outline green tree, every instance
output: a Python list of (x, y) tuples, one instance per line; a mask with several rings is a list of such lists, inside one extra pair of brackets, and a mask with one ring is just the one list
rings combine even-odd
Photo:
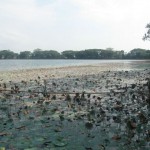
[(150, 40), (150, 23), (146, 25), (147, 31), (143, 37), (144, 42), (146, 40)]
[(32, 54), (32, 58), (35, 59), (57, 59), (61, 58), (60, 52), (59, 54), (57, 51), (53, 50), (47, 50), (43, 51), (40, 49), (35, 49)]
[(24, 52), (20, 52), (19, 57), (21, 59), (30, 59), (32, 54), (30, 51), (22, 51)]
[(127, 59), (150, 59), (150, 50), (140, 49), (141, 48), (138, 48), (131, 50), (126, 56)]
[(116, 59), (123, 59), (125, 55), (124, 51), (122, 50), (120, 51), (114, 51), (113, 53), (113, 57), (111, 58)]
[(88, 49), (84, 51), (85, 55), (85, 58), (88, 59), (100, 59), (100, 55), (101, 51), (100, 49)]
[(46, 50), (42, 52), (43, 54), (42, 53), (43, 59), (60, 59), (61, 57), (60, 53), (56, 52), (58, 51), (52, 50)]
[(43, 55), (42, 57), (43, 53), (42, 55), (42, 50), (38, 48), (34, 50), (31, 57), (34, 59), (43, 59)]
[(76, 51), (70, 50), (65, 50), (67, 51), (63, 51), (62, 54), (61, 52), (62, 58), (69, 59), (76, 59)]
[(18, 54), (13, 52), (9, 50), (4, 50), (0, 51), (0, 59), (14, 59), (18, 58)]
[(101, 58), (104, 59), (112, 59), (113, 57), (114, 51), (109, 49), (105, 49), (107, 50), (102, 50), (101, 53)]

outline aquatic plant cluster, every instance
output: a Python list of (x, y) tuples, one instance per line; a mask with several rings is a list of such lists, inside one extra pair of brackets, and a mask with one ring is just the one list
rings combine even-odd
[(0, 149), (15, 150), (36, 150), (40, 149), (47, 150), (122, 150), (146, 150), (150, 149), (150, 70), (146, 69), (141, 71), (108, 71), (98, 74), (79, 76), (80, 77), (67, 76), (64, 78), (52, 78), (50, 79), (38, 77), (34, 80), (27, 81), (23, 81), (16, 83), (12, 81), (5, 83), (1, 81), (0, 88)]

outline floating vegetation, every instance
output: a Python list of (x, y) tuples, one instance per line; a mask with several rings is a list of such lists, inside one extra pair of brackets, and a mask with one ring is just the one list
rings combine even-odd
[(87, 122), (86, 121), (85, 126), (87, 129), (92, 129), (93, 127), (93, 126), (92, 122)]
[(8, 91), (0, 91), (0, 150), (10, 149), (39, 150), (37, 149), (68, 150), (126, 150), (130, 149), (139, 150), (150, 150), (150, 85), (149, 76), (150, 70), (147, 70), (141, 71), (118, 71), (112, 72), (108, 71), (95, 75), (90, 75), (79, 77), (72, 77), (43, 80), (39, 75), (36, 80), (31, 80), (30, 82), (22, 81), (19, 83), (13, 83), (13, 81), (6, 83), (0, 83), (4, 89), (8, 89)]
[(63, 147), (67, 145), (68, 144), (66, 140), (64, 138), (60, 137), (57, 138), (57, 139), (53, 141), (53, 144), (57, 147)]

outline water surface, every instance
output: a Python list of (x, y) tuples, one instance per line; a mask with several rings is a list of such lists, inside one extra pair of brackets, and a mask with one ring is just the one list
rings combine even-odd
[(39, 60), (35, 59), (37, 60), (0, 60), (0, 71), (18, 70), (23, 69), (33, 69), (40, 68), (57, 67), (69, 66), (86, 65), (100, 64), (107, 63), (128, 63), (132, 65), (136, 68), (140, 69), (145, 68), (150, 68), (150, 60), (78, 60), (70, 59), (66, 60), (62, 59), (58, 59), (42, 60), (41, 59)]

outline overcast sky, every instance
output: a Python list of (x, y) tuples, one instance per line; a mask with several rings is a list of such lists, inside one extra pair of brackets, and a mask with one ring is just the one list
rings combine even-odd
[(150, 49), (150, 41), (142, 41), (142, 37), (146, 31), (145, 25), (150, 22), (150, 0), (0, 0), (0, 50), (8, 49), (12, 50), (16, 52), (27, 50), (33, 50), (37, 48), (40, 48), (44, 50), (49, 50), (51, 49), (59, 51), (68, 50), (82, 50), (92, 48), (100, 48), (104, 49), (110, 47), (114, 48), (116, 50), (123, 50), (128, 51), (134, 48), (141, 48)]

